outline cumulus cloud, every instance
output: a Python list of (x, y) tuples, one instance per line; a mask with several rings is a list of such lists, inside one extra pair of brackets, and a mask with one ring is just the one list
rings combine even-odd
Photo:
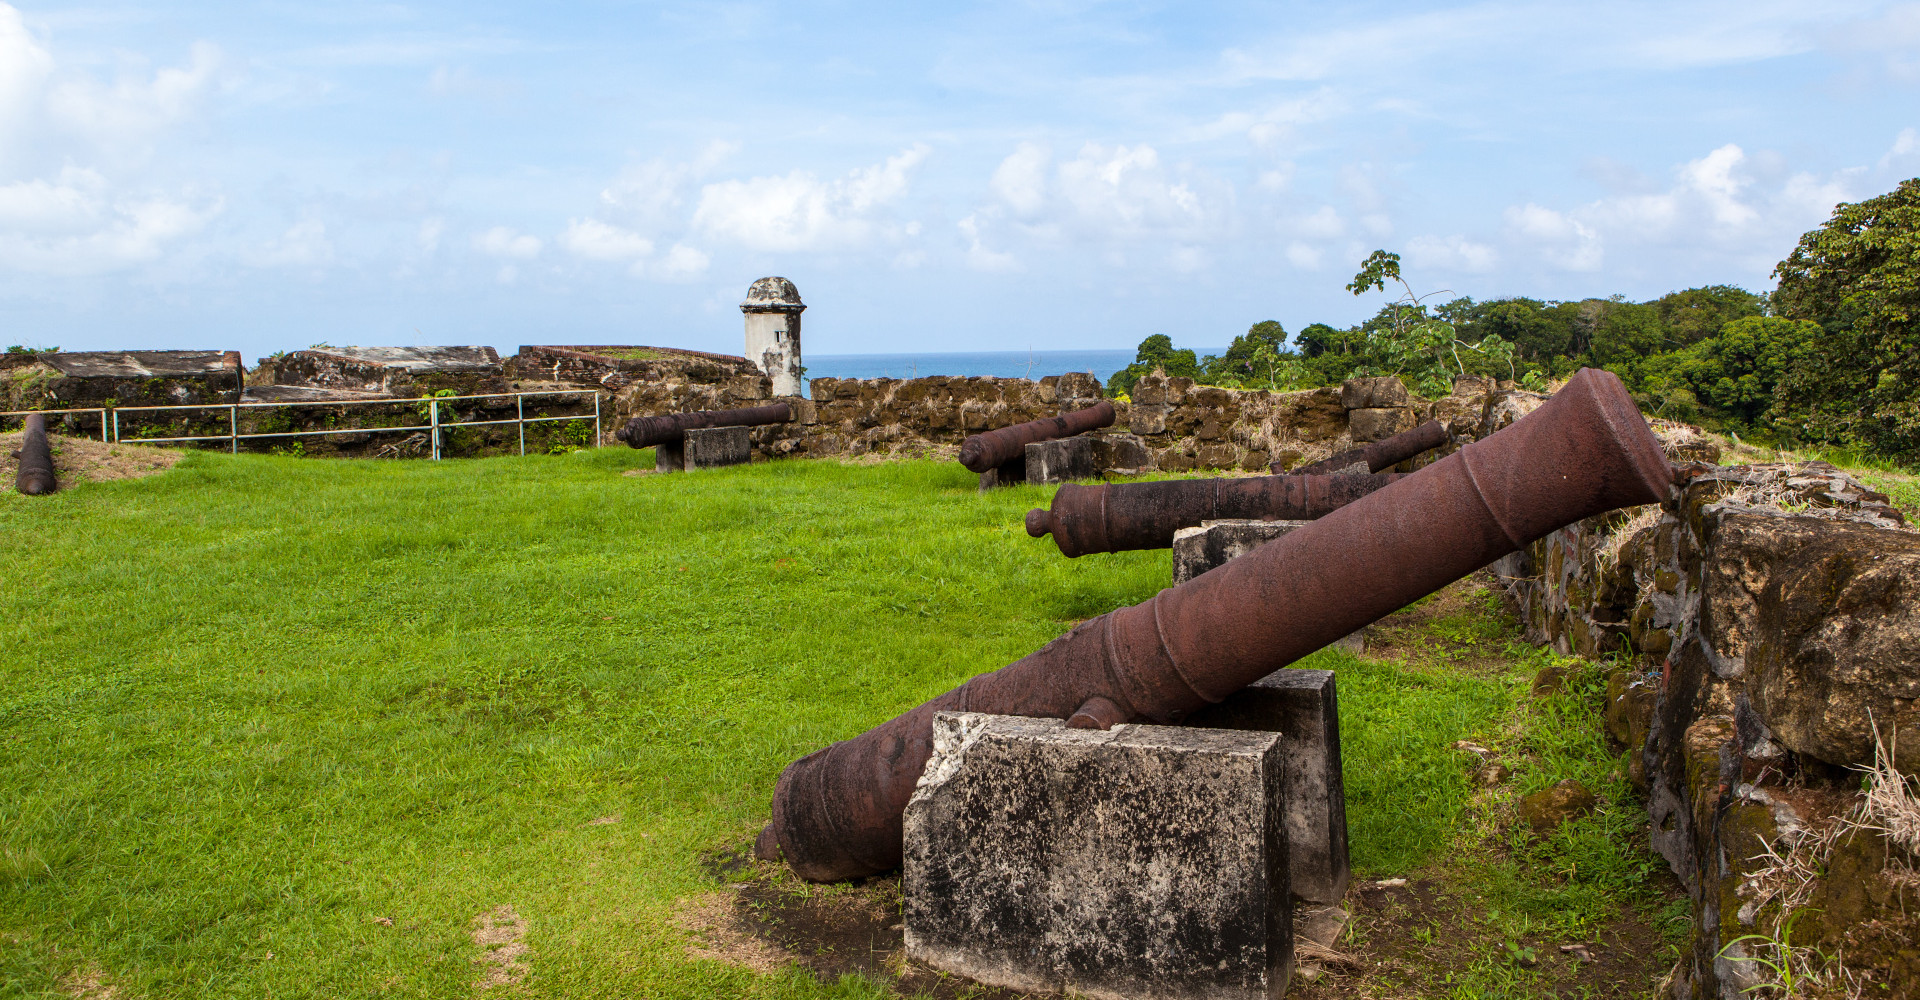
[(605, 261), (631, 261), (651, 255), (654, 249), (653, 241), (638, 233), (607, 223), (590, 219), (571, 220), (568, 228), (559, 238), (560, 245), (574, 255), (588, 260)]
[(160, 259), (167, 245), (200, 230), (222, 207), (218, 196), (184, 189), (160, 190), (139, 180), (139, 165), (156, 137), (197, 110), (220, 62), (218, 49), (204, 42), (193, 46), (186, 66), (164, 67), (150, 73), (129, 71), (109, 85), (82, 74), (64, 73), (52, 52), (31, 34), (17, 9), (0, 2), (0, 261), (21, 272), (52, 274), (93, 274)]
[(1472, 273), (1488, 273), (1498, 264), (1499, 256), (1495, 248), (1487, 244), (1470, 240), (1463, 236), (1454, 235), (1449, 237), (1421, 236), (1410, 240), (1407, 246), (1409, 262), (1418, 266), (1450, 271)]
[(691, 221), (694, 228), (711, 236), (752, 250), (786, 252), (857, 248), (904, 233), (889, 221), (885, 210), (907, 192), (913, 170), (930, 155), (930, 147), (918, 144), (878, 164), (854, 170), (838, 180), (824, 181), (803, 170), (783, 175), (724, 181), (704, 185)]
[(472, 238), (474, 248), (490, 256), (512, 259), (530, 259), (538, 256), (543, 247), (543, 241), (532, 235), (522, 234), (506, 226), (496, 226)]
[(158, 259), (167, 243), (198, 230), (220, 209), (217, 203), (198, 205), (163, 197), (119, 195), (99, 173), (70, 166), (51, 181), (40, 179), (0, 185), (0, 263), (22, 271), (50, 274), (91, 274)]
[(1539, 255), (1551, 268), (1568, 271), (1593, 271), (1601, 268), (1609, 246), (1691, 248), (1756, 257), (1750, 263), (1760, 267), (1762, 257), (1776, 256), (1801, 233), (1824, 220), (1836, 204), (1849, 198), (1857, 169), (1823, 177), (1802, 171), (1786, 175), (1729, 143), (1674, 168), (1672, 184), (1662, 192), (1621, 194), (1567, 209), (1556, 209), (1529, 202), (1505, 210), (1506, 235), (1520, 248)]
[(248, 261), (258, 267), (320, 268), (332, 262), (334, 246), (328, 238), (325, 223), (316, 219), (309, 219), (296, 223), (280, 236), (257, 248)]

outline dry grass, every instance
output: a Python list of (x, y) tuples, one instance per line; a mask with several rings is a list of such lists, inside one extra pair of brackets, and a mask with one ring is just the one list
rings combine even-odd
[(1920, 858), (1920, 780), (1903, 774), (1894, 766), (1894, 751), (1897, 732), (1881, 740), (1876, 721), (1872, 726), (1876, 748), (1874, 764), (1864, 769), (1868, 778), (1864, 799), (1848, 819), (1853, 827), (1878, 831), (1892, 844), (1906, 852), (1910, 859)]
[[(182, 450), (122, 443), (110, 444), (87, 438), (78, 438), (49, 434), (49, 441), (60, 489), (69, 488), (81, 481), (96, 482), (153, 476), (169, 469), (186, 454)], [(20, 431), (0, 434), (0, 493), (14, 493), (18, 462), (14, 455), (21, 446), (23, 435)]]

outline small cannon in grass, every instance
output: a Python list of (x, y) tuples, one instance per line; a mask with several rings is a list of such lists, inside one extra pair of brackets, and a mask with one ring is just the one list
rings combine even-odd
[(16, 489), (23, 495), (46, 495), (55, 492), (57, 485), (46, 428), (44, 415), (36, 413), (25, 416), (22, 446), (16, 454), (19, 463), (16, 478)]
[(1364, 446), (1339, 453), (1318, 462), (1290, 470), (1283, 470), (1278, 462), (1272, 464), (1271, 471), (1277, 474), (1304, 475), (1338, 474), (1348, 472), (1362, 472), (1377, 473), (1446, 443), (1449, 437), (1444, 426), (1438, 420), (1430, 420), (1412, 429)]
[[(1094, 406), (1053, 417), (1039, 419), (969, 436), (962, 443), (958, 458), (964, 467), (982, 475), (982, 489), (995, 485), (1008, 485), (1029, 479), (1025, 467), (1028, 445), (1052, 440), (1072, 438), (1087, 431), (1111, 425), (1116, 419), (1116, 410), (1110, 401), (1103, 400)], [(1090, 451), (1085, 464), (1091, 462)]]
[(780, 402), (751, 408), (699, 411), (657, 416), (632, 418), (612, 435), (632, 448), (656, 447), (656, 468), (662, 471), (679, 471), (746, 463), (751, 457), (750, 427), (787, 422), (793, 419), (793, 410), (787, 402)]
[(786, 767), (773, 795), (771, 821), (755, 843), (758, 857), (785, 860), (797, 875), (816, 882), (848, 879), (897, 868), (903, 857), (903, 813), (931, 754), (935, 713), (976, 712), (1068, 720), (1069, 727), (1106, 729), (1129, 720), (1175, 721), (1569, 523), (1619, 507), (1655, 502), (1666, 495), (1675, 477), (1659, 443), (1616, 375), (1585, 368), (1539, 408), (1496, 433), (1265, 545), (1143, 602), (1087, 621), (1035, 653), (967, 683), (857, 737), (822, 748)]
[(1231, 478), (1213, 478), (1091, 485), (1061, 485), (1049, 509), (1032, 509), (1025, 518), (1027, 533), (1036, 538), (1051, 534), (1063, 554), (1071, 558), (1086, 554), (1172, 547), (1176, 531), (1214, 519), (1309, 520), (1320, 518), (1403, 477), (1396, 474), (1374, 475), (1296, 475)]

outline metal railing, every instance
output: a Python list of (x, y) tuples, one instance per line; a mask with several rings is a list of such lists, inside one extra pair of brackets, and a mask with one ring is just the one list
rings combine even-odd
[[(112, 407), (54, 410), (0, 411), (0, 417), (31, 414), (101, 413), (103, 443), (121, 442), (120, 413), (201, 410), (226, 410), (229, 414), (229, 433), (123, 439), (142, 444), (229, 441), (231, 452), (237, 454), (239, 442), (246, 440), (340, 434), (430, 431), (432, 460), (441, 459), (440, 431), (444, 427), (467, 427), (515, 424), (518, 428), (520, 455), (526, 454), (526, 425), (531, 423), (587, 420), (586, 415), (525, 417), (523, 400), (529, 396), (593, 396), (594, 447), (599, 447), (602, 440), (601, 394), (595, 390), (552, 390), (527, 392), (402, 398)], [(359, 405), (401, 406), (427, 404), (428, 424), (292, 431), (241, 433), (238, 420), (241, 410), (281, 409)], [(471, 400), (514, 398), (517, 416), (509, 419), (441, 421), (440, 404)]]
[(102, 443), (109, 443), (108, 432), (108, 418), (109, 408), (97, 407), (95, 408), (83, 408), (36, 410), (0, 411), (0, 417), (25, 416), (37, 413), (44, 415), (71, 413), (97, 413), (101, 415), (102, 435)]

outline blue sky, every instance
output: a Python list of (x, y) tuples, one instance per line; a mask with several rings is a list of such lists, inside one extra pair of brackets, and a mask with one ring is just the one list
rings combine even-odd
[(1637, 299), (1708, 282), (1767, 288), (1770, 268), (1839, 201), (1877, 195), (1920, 170), (1920, 3), (1306, 4), (1025, 3), (926, 5), (345, 3), (0, 5), (0, 341), (86, 349), (184, 347), (263, 353), (313, 344), (646, 343), (738, 352), (744, 289), (766, 273), (793, 278), (807, 302), (809, 353), (1129, 347), (1157, 332), (1185, 345), (1220, 345), (1255, 321), (1352, 323), (1380, 305), (1341, 290), (1370, 249), (1397, 249), (1417, 290), (1566, 299), (1620, 293)]

